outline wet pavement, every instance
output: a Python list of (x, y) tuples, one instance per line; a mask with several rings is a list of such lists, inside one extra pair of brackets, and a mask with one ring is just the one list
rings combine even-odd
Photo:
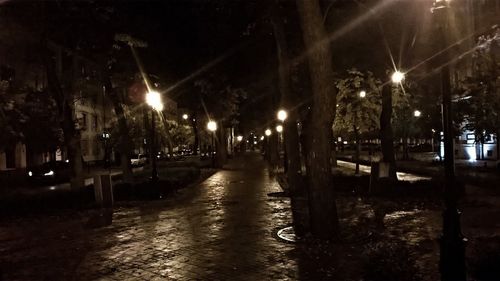
[[(154, 201), (119, 202), (112, 213), (95, 210), (61, 212), (55, 215), (12, 217), (0, 222), (0, 280), (375, 280), (438, 280), (439, 239), (441, 223), (440, 203), (411, 198), (399, 198), (393, 199), (349, 196), (339, 197), (337, 201), (345, 240), (341, 243), (326, 246), (317, 242), (297, 244), (286, 243), (276, 238), (277, 231), (290, 224), (291, 218), (288, 198), (267, 195), (282, 190), (258, 154), (246, 154), (199, 184), (182, 190), (175, 197)], [(474, 255), (479, 248), (475, 247), (476, 236), (480, 238), (495, 236), (500, 228), (494, 219), (478, 220), (482, 212), (497, 213), (499, 201), (476, 191), (465, 204), (464, 229), (470, 240), (469, 254)]]
[[(294, 260), (283, 259), (292, 246), (278, 241), (273, 235), (277, 228), (290, 222), (287, 199), (267, 197), (268, 193), (280, 191), (279, 186), (268, 174), (257, 157), (250, 155), (240, 164), (218, 172), (177, 200), (166, 200), (142, 203), (137, 207), (123, 207), (114, 209), (112, 225), (89, 230), (85, 216), (77, 217), (68, 225), (67, 218), (53, 217), (49, 224), (46, 217), (40, 221), (20, 220), (2, 224), (3, 230), (9, 230), (0, 237), (1, 244), (0, 251), (4, 280), (233, 280), (238, 277), (242, 280), (286, 280), (295, 276)], [(51, 229), (43, 229), (44, 223)]]

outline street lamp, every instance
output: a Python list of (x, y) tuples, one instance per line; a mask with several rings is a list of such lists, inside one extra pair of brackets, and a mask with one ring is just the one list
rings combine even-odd
[(212, 131), (212, 148), (211, 153), (212, 163), (212, 167), (215, 167), (215, 163), (214, 152), (215, 147), (214, 138), (215, 132), (217, 129), (217, 123), (214, 121), (210, 120), (207, 124), (207, 128), (211, 133)]
[(414, 112), (414, 117), (418, 117), (417, 118), (421, 116), (421, 111), (417, 110), (416, 110)]
[(359, 96), (362, 98), (365, 98), (366, 96), (366, 91), (363, 90), (359, 92)]
[(189, 118), (188, 114), (183, 114), (182, 117), (185, 121), (186, 120)]
[(269, 136), (273, 133), (272, 132), (270, 129), (266, 129), (265, 131), (265, 135), (268, 136)]
[(243, 140), (243, 136), (239, 135), (238, 137), (237, 135), (237, 141), (240, 142)]
[(286, 111), (282, 109), (277, 112), (277, 116), (278, 120), (280, 120), (282, 122), (287, 119), (288, 115), (287, 111)]
[(449, 31), (448, 29), (450, 0), (435, 0), (431, 11), (435, 16), (437, 23), (439, 35), (435, 37), (440, 39), (440, 46), (441, 50), (440, 63), (441, 67), (440, 71), (441, 81), (443, 132), (444, 132), (444, 159), (445, 181), (444, 195), (445, 199), (445, 209), (443, 212), (443, 234), (440, 240), (440, 271), (442, 280), (466, 280), (465, 251), (465, 244), (466, 240), (461, 231), (460, 215), (461, 213), (458, 209), (458, 201), (461, 191), (457, 184), (455, 174), (454, 143), (452, 114), (451, 91), (448, 42), (447, 38)]
[(153, 91), (151, 91), (146, 94), (146, 102), (151, 108), (151, 154), (150, 154), (152, 166), (152, 173), (151, 180), (156, 183), (158, 180), (157, 162), (156, 161), (157, 157), (156, 148), (156, 130), (155, 128), (156, 124), (155, 117), (157, 112), (161, 112), (163, 109), (163, 105), (160, 93)]
[(277, 125), (276, 127), (276, 131), (279, 133), (283, 132), (283, 126), (281, 125)]
[(398, 70), (397, 70), (392, 74), (391, 79), (393, 83), (401, 83), (405, 78), (405, 74), (401, 72)]

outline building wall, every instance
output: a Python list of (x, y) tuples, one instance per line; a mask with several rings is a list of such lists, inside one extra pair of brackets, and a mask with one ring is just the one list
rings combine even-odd
[(470, 161), (482, 159), (483, 154), (485, 160), (497, 160), (497, 151), (496, 143), (498, 140), (496, 136), (492, 135), (491, 140), (482, 145), (476, 142), (474, 133), (466, 130), (458, 138), (455, 143), (456, 158), (461, 159), (472, 160)]

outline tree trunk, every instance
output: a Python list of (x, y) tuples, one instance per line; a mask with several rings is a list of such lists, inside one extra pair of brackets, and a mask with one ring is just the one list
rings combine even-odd
[(403, 139), (403, 160), (409, 160), (408, 142), (408, 138), (406, 134)]
[(217, 136), (215, 141), (216, 151), (216, 167), (221, 169), (226, 162), (227, 158), (227, 142), (225, 129), (221, 122), (220, 121), (218, 125), (218, 129), (216, 132)]
[(169, 128), (170, 126), (166, 117), (162, 114), (162, 116), (161, 120), (163, 120), (163, 126), (165, 131), (165, 135), (167, 140), (167, 146), (170, 157), (173, 157), (173, 152), (174, 154), (173, 147), (173, 142), (172, 137), (169, 130), (171, 128)]
[(500, 128), (498, 131), (497, 129), (496, 138), (496, 160), (500, 160)]
[(285, 34), (285, 29), (283, 19), (275, 15), (272, 22), (274, 30), (279, 64), (279, 87), (281, 94), (281, 104), (288, 112), (288, 118), (285, 122), (283, 136), (284, 134), (285, 158), (285, 170), (288, 186), (290, 192), (293, 224), (296, 235), (302, 236), (309, 232), (309, 219), (307, 201), (307, 193), (302, 179), (298, 132), (297, 125), (297, 115), (295, 110), (291, 110), (295, 104), (296, 98), (292, 96), (291, 86), (290, 88), (291, 78), (290, 64), (288, 56), (288, 47)]
[(308, 53), (308, 58), (312, 87), (312, 111), (310, 125), (313, 133), (311, 145), (307, 160), (310, 168), (308, 172), (309, 184), (309, 202), (312, 234), (320, 238), (331, 239), (338, 236), (339, 224), (333, 186), (331, 170), (331, 154), (332, 128), (335, 112), (332, 108), (335, 108), (336, 91), (333, 85), (332, 59), (322, 19), (319, 2), (318, 0), (296, 0), (303, 33), (304, 43)]
[[(74, 80), (73, 71), (71, 71), (69, 79), (68, 78), (69, 83), (64, 91), (53, 64), (52, 57), (48, 48), (46, 39), (44, 39), (43, 56), (49, 91), (56, 102), (61, 126), (64, 136), (64, 142), (67, 150), (67, 154), (71, 169), (70, 176), (71, 189), (75, 191), (81, 190), (84, 186), (83, 169), (81, 145), (80, 143), (81, 139), (80, 131), (75, 128), (76, 121), (73, 107), (74, 97)], [(73, 64), (75, 63), (73, 59)]]
[(279, 159), (278, 148), (278, 132), (274, 132), (270, 135), (269, 140), (269, 163), (273, 172), (277, 167)]
[(484, 144), (485, 140), (484, 142), (484, 136), (481, 140), (480, 144), (481, 156), (481, 160), (485, 160), (484, 151)]
[[(143, 118), (143, 122), (144, 134), (145, 136), (150, 136), (151, 129), (150, 124), (151, 124), (149, 118), (149, 107), (144, 104), (142, 107)], [(142, 142), (143, 146), (143, 153), (147, 155), (151, 154), (150, 153), (149, 151), (150, 145), (151, 142), (152, 144), (152, 139), (149, 137), (148, 138), (147, 143)]]
[(337, 160), (337, 151), (338, 145), (336, 141), (332, 147), (331, 156), (331, 162), (332, 168), (334, 168), (338, 167)]
[(393, 141), (393, 134), (391, 122), (392, 114), (392, 92), (391, 85), (384, 85), (382, 89), (382, 109), (380, 119), (380, 134), (382, 154), (383, 156), (382, 161), (390, 164), (389, 177), (395, 180), (397, 179), (395, 161), (395, 157)]
[(198, 155), (199, 146), (199, 134), (197, 124), (197, 116), (195, 115), (193, 115), (191, 119), (193, 132), (194, 136), (194, 140), (193, 149), (194, 155)]
[(360, 145), (359, 134), (358, 130), (354, 125), (354, 132), (356, 145), (355, 160), (356, 165), (355, 168), (355, 174), (358, 175), (359, 175), (360, 171), (360, 163), (359, 165), (360, 157)]
[(110, 74), (107, 74), (104, 83), (109, 97), (113, 105), (114, 110), (117, 118), (118, 126), (119, 138), (118, 149), (120, 153), (120, 164), (122, 172), (122, 180), (126, 183), (131, 183), (133, 180), (133, 175), (130, 160), (132, 145), (129, 134), (129, 130), (126, 117), (124, 113), (123, 101), (119, 94), (116, 90), (112, 85), (111, 81)]

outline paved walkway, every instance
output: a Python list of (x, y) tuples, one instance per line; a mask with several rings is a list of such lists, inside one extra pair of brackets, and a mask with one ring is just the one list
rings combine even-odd
[[(240, 164), (219, 172), (188, 192), (181, 201), (162, 201), (141, 203), (140, 207), (124, 207), (115, 209), (112, 225), (89, 230), (83, 224), (89, 225), (83, 217), (75, 217), (73, 223), (69, 225), (66, 218), (56, 217), (30, 222), (23, 220), (1, 225), (11, 232), (0, 237), (0, 257), (4, 280), (239, 280), (278, 280), (297, 279), (295, 261), (285, 257), (294, 246), (278, 241), (273, 235), (277, 228), (290, 222), (287, 199), (268, 197), (268, 193), (281, 190), (275, 180), (271, 179), (264, 164), (256, 155), (247, 155)], [(17, 233), (11, 230), (17, 228)]]
[[(377, 280), (411, 280), (417, 271), (422, 280), (438, 280), (439, 238), (441, 231), (441, 204), (431, 199), (410, 197), (391, 200), (384, 198), (339, 197), (337, 201), (341, 225), (348, 237), (345, 244), (288, 244), (275, 239), (275, 231), (291, 222), (288, 199), (267, 195), (281, 190), (257, 153), (243, 156), (198, 185), (181, 190), (180, 194), (164, 200), (136, 202), (120, 202), (111, 215), (96, 210), (63, 212), (50, 216), (13, 217), (0, 221), (0, 281), (7, 280), (196, 280), (372, 280), (369, 274), (387, 274)], [(475, 261), (489, 251), (497, 254), (500, 249), (498, 214), (499, 198), (478, 192), (464, 202), (463, 229), (469, 240), (467, 250), (470, 261)], [(365, 236), (365, 229), (376, 231), (374, 237)]]

